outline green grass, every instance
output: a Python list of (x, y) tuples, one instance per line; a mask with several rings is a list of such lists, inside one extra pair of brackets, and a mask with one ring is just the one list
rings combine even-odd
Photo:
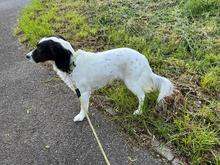
[(144, 115), (136, 116), (132, 115), (133, 111), (137, 108), (137, 99), (129, 90), (125, 88), (124, 84), (118, 81), (99, 90), (95, 94), (108, 96), (107, 100), (114, 108), (116, 115), (111, 118), (120, 125), (122, 130), (129, 134), (137, 141), (143, 141), (142, 137), (152, 132), (162, 141), (166, 144), (172, 145), (176, 154), (189, 164), (220, 164), (220, 145), (219, 141), (220, 115), (219, 93), (220, 89), (220, 0), (166, 0), (162, 1), (148, 0), (128, 1), (121, 0), (105, 1), (97, 0), (92, 1), (88, 0), (55, 0), (51, 1), (47, 0), (34, 0), (31, 5), (24, 9), (20, 15), (16, 32), (22, 42), (24, 42), (30, 46), (34, 46), (41, 37), (57, 34), (62, 35), (76, 46), (87, 50), (98, 51), (118, 47), (128, 47), (136, 49), (145, 55), (149, 60), (151, 66), (156, 73), (167, 77), (172, 80), (177, 88), (182, 94), (182, 96), (177, 96), (172, 100), (162, 109), (156, 106), (157, 91), (148, 95), (143, 106)]
[(44, 36), (53, 34), (53, 31), (49, 23), (49, 20), (53, 18), (54, 12), (52, 10), (47, 13), (43, 14), (45, 15), (40, 14), (44, 9), (43, 5), (39, 2), (41, 1), (33, 1), (32, 5), (31, 5), (24, 11), (23, 11), (21, 15), (22, 15), (20, 19), (23, 20), (19, 22), (19, 26), (16, 30), (17, 35), (19, 33), (25, 34), (21, 36), (21, 40), (22, 42), (29, 41), (29, 42), (31, 45), (35, 45), (37, 40), (38, 40)]
[[(96, 26), (88, 25), (86, 17), (79, 14), (75, 11), (69, 12), (65, 12), (71, 9), (76, 7), (79, 2), (71, 3), (71, 1), (64, 1), (60, 0), (59, 3), (52, 3), (48, 0), (42, 1), (37, 0), (33, 0), (32, 4), (27, 7), (22, 11), (19, 19), (19, 23), (16, 29), (16, 34), (20, 35), (20, 41), (28, 43), (29, 46), (34, 46), (40, 38), (47, 36), (52, 36), (50, 35), (57, 34), (62, 35), (69, 40), (75, 41), (82, 40), (85, 38), (94, 36), (96, 34), (97, 30)], [(63, 8), (62, 3), (66, 3)]]
[(220, 4), (219, 0), (188, 0), (185, 5), (185, 6), (184, 10), (185, 9), (187, 13), (193, 16), (202, 16), (211, 14), (215, 14), (215, 12), (219, 12)]

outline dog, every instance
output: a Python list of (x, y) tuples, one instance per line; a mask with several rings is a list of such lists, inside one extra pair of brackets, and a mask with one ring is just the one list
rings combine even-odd
[(133, 94), (137, 96), (139, 103), (138, 109), (134, 111), (134, 114), (142, 114), (142, 106), (145, 98), (145, 94), (155, 90), (159, 90), (159, 95), (157, 99), (158, 102), (171, 95), (173, 91), (173, 84), (166, 78), (153, 73), (148, 61), (142, 54), (135, 50), (128, 48), (118, 48), (101, 52), (94, 53), (81, 50), (75, 50), (71, 44), (62, 37), (53, 36), (43, 38), (39, 41), (35, 49), (29, 52), (25, 57), (30, 61), (36, 63), (40, 63), (48, 61), (52, 63), (54, 69), (59, 76), (67, 85), (71, 90), (75, 92), (80, 99), (81, 107), (80, 113), (74, 117), (74, 121), (82, 121), (85, 117), (89, 107), (89, 99), (92, 92), (97, 89), (104, 86), (108, 83), (114, 80), (122, 80), (127, 87)]

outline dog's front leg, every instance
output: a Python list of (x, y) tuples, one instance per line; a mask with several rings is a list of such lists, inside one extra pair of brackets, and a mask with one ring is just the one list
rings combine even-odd
[(81, 95), (79, 99), (80, 99), (81, 106), (81, 110), (79, 114), (74, 117), (74, 122), (81, 121), (85, 118), (87, 111), (88, 113), (89, 104), (90, 92), (85, 92), (81, 93)]

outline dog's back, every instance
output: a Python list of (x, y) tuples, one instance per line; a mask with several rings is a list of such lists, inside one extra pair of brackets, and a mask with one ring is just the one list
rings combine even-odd
[(76, 67), (73, 72), (74, 78), (75, 79), (80, 78), (78, 79), (82, 79), (82, 77), (87, 77), (86, 79), (96, 86), (100, 85), (102, 86), (106, 84), (107, 82), (118, 79), (122, 80), (129, 79), (133, 79), (134, 81), (138, 81), (143, 71), (147, 72), (152, 73), (151, 69), (147, 60), (143, 55), (136, 51), (132, 49), (128, 48), (117, 48), (119, 49), (114, 49), (102, 52), (94, 53), (88, 53), (81, 50), (80, 51), (76, 61)]

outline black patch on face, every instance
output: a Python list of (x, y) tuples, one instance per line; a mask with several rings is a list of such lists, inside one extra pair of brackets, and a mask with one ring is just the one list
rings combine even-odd
[(37, 44), (37, 48), (33, 51), (32, 56), (33, 59), (36, 63), (43, 62), (51, 60), (51, 61), (55, 61), (55, 57), (52, 52), (51, 49), (52, 46), (54, 42), (51, 40), (47, 40), (49, 41), (45, 41)]
[(61, 44), (52, 40), (46, 40), (48, 41), (39, 42), (41, 43), (37, 44), (37, 48), (33, 51), (32, 56), (33, 60), (37, 63), (40, 62), (51, 61), (55, 61), (55, 63), (58, 69), (62, 70), (61, 71), (69, 73), (70, 71), (70, 61), (72, 53), (68, 50), (64, 48)]

